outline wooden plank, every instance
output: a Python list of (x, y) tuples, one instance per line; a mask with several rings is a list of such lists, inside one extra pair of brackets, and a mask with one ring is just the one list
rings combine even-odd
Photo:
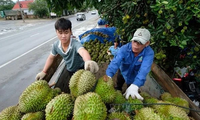
[[(153, 63), (152, 67), (151, 68), (151, 69), (155, 76), (154, 77), (157, 82), (162, 86), (164, 90), (170, 92), (168, 93), (172, 94), (173, 97), (180, 97), (186, 99), (189, 103), (190, 108), (193, 109), (200, 111), (200, 110), (188, 97), (175, 83), (157, 64)], [(200, 112), (191, 111), (190, 113), (192, 117), (196, 120), (200, 120)]]
[(57, 55), (54, 62), (48, 71), (47, 70), (48, 74), (44, 77), (44, 81), (45, 79), (48, 83), (49, 82), (51, 78), (54, 74), (57, 69), (63, 58), (59, 55)]

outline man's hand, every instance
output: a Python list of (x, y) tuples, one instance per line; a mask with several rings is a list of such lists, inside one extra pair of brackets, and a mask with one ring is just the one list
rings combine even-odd
[(37, 74), (35, 79), (38, 80), (42, 80), (46, 75), (46, 73), (42, 71), (43, 72), (41, 72)]
[(109, 76), (105, 75), (103, 76), (103, 80), (107, 82), (109, 79), (113, 79)]
[(130, 96), (134, 99), (136, 98), (142, 100), (143, 100), (143, 98), (138, 92), (138, 88), (139, 90), (138, 86), (137, 86), (133, 84), (131, 84), (127, 89), (125, 93), (124, 94), (125, 98), (128, 99), (130, 95), (132, 95)]
[(94, 73), (98, 72), (99, 68), (98, 64), (94, 61), (90, 60), (86, 61), (85, 62), (84, 69), (87, 70), (88, 70), (93, 73)]

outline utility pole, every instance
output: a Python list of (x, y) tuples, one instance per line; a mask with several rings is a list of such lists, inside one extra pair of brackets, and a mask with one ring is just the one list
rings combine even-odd
[(24, 16), (21, 9), (22, 5), (20, 4), (19, 0), (18, 1), (18, 2), (21, 14), (23, 20), (23, 24), (25, 22), (24, 17)]

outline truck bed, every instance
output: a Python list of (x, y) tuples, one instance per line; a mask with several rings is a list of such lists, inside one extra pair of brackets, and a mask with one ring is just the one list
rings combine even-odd
[[(189, 102), (190, 110), (191, 108), (190, 113), (189, 115), (193, 117), (196, 120), (200, 120), (200, 110), (188, 97), (173, 81), (157, 64), (153, 63), (152, 67), (151, 68), (151, 72), (154, 74), (148, 74), (147, 79), (144, 86), (141, 87), (141, 91), (143, 91), (147, 92), (152, 96), (156, 97), (157, 99), (165, 90), (165, 92), (169, 92), (173, 97), (178, 97), (186, 99)], [(64, 68), (64, 63), (62, 60), (61, 56), (57, 56), (57, 61), (52, 65), (51, 69), (48, 73), (50, 74), (44, 78), (47, 80), (50, 84), (58, 80), (60, 74)], [(105, 75), (108, 64), (109, 63), (103, 63), (99, 65), (99, 72), (95, 74), (95, 76), (97, 79), (104, 75)], [(116, 79), (116, 74), (113, 78), (114, 82)]]

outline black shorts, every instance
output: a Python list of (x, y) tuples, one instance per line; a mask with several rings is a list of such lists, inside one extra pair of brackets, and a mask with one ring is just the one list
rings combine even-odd
[[(69, 84), (69, 82), (72, 76), (76, 71), (75, 72), (71, 72), (66, 69), (63, 69), (63, 70), (55, 85), (55, 89), (57, 87), (61, 89), (61, 91), (66, 93), (70, 93)], [(79, 68), (77, 71), (81, 69), (84, 69), (84, 65), (83, 67)]]

